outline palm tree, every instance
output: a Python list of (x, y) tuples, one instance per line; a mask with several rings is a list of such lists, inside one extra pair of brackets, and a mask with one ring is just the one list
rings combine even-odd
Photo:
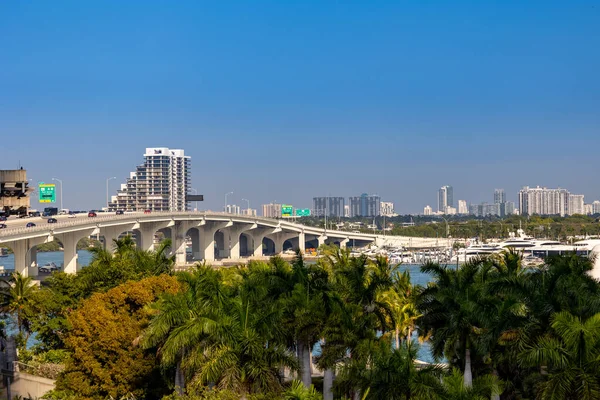
[(26, 316), (28, 309), (32, 304), (32, 298), (38, 286), (33, 285), (33, 278), (29, 276), (24, 276), (18, 272), (14, 272), (8, 281), (2, 281), (5, 286), (0, 290), (0, 308), (2, 312), (14, 315), (16, 317), (19, 333), (25, 335), (25, 343), (30, 335), (30, 323)]
[(393, 287), (382, 295), (382, 299), (389, 305), (393, 318), (393, 322), (389, 321), (394, 327), (395, 347), (399, 349), (401, 340), (410, 340), (416, 325), (416, 321), (420, 316), (416, 306), (416, 299), (418, 292), (410, 281), (410, 274), (408, 270), (401, 273), (396, 271), (393, 276)]
[(553, 332), (538, 339), (534, 344), (525, 346), (520, 355), (522, 365), (531, 367), (548, 366), (546, 378), (539, 385), (538, 398), (546, 400), (565, 399), (592, 400), (600, 398), (600, 325), (600, 312), (584, 320), (567, 312), (561, 312), (553, 315), (551, 325)]
[(315, 388), (311, 385), (308, 389), (303, 382), (295, 380), (292, 383), (290, 387), (284, 394), (283, 399), (286, 400), (322, 400), (323, 396), (317, 392)]
[(234, 286), (227, 286), (223, 272), (199, 265), (194, 272), (179, 274), (185, 289), (176, 295), (165, 295), (154, 307), (157, 313), (152, 320), (144, 337), (143, 344), (147, 347), (157, 347), (163, 365), (168, 366), (180, 365), (186, 376), (202, 385), (213, 384), (220, 388), (233, 390), (243, 397), (250, 393), (275, 391), (283, 389), (279, 370), (284, 367), (297, 370), (296, 357), (280, 342), (281, 316), (282, 310), (266, 298), (266, 291), (255, 287), (246, 280), (239, 284), (233, 279)]
[(444, 356), (451, 361), (455, 358), (464, 372), (464, 386), (471, 387), (473, 381), (471, 368), (472, 352), (475, 348), (478, 336), (482, 333), (481, 315), (478, 303), (482, 296), (482, 287), (479, 274), (484, 260), (480, 259), (475, 259), (464, 264), (458, 269), (433, 263), (427, 263), (421, 267), (422, 272), (433, 275), (433, 282), (419, 294), (418, 308), (422, 315), (418, 322), (419, 329), (423, 335), (431, 332), (431, 341), (433, 356), (439, 359)]
[(459, 369), (453, 368), (451, 372), (442, 379), (442, 393), (437, 398), (441, 400), (485, 400), (502, 391), (502, 383), (496, 378), (490, 375), (484, 375), (473, 379), (472, 385), (466, 385), (464, 381), (463, 376)]
[(350, 368), (343, 368), (336, 385), (346, 392), (355, 386), (359, 387), (362, 393), (366, 394), (364, 398), (368, 400), (387, 399), (392, 400), (419, 399), (435, 399), (442, 390), (440, 379), (444, 370), (434, 366), (418, 367), (415, 362), (418, 350), (418, 346), (414, 342), (408, 341), (402, 342), (399, 348), (392, 348), (390, 340), (380, 340), (372, 348), (371, 356), (368, 361), (361, 360), (353, 361)]

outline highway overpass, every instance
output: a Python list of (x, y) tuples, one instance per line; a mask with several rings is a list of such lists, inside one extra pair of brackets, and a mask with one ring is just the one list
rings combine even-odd
[[(28, 275), (37, 275), (37, 259), (36, 246), (56, 240), (60, 241), (64, 250), (64, 272), (76, 273), (78, 268), (76, 246), (82, 238), (93, 236), (102, 237), (105, 245), (112, 246), (113, 240), (127, 232), (134, 232), (138, 246), (146, 251), (154, 248), (154, 236), (159, 231), (172, 240), (172, 252), (176, 255), (176, 265), (187, 264), (186, 237), (191, 238), (193, 259), (210, 262), (219, 259), (237, 260), (245, 256), (263, 256), (263, 242), (271, 246), (273, 255), (281, 253), (286, 242), (293, 248), (305, 251), (306, 247), (333, 243), (343, 248), (347, 246), (360, 247), (370, 244), (399, 247), (424, 248), (438, 247), (447, 243), (435, 239), (403, 237), (341, 231), (306, 226), (291, 221), (211, 212), (154, 212), (149, 214), (139, 213), (129, 213), (122, 215), (99, 213), (97, 217), (89, 217), (85, 214), (78, 214), (77, 218), (57, 217), (58, 223), (47, 223), (47, 219), (31, 218), (7, 221), (8, 228), (0, 230), (0, 244), (12, 248), (15, 258), (15, 270)], [(37, 226), (26, 228), (28, 222), (34, 222)]]

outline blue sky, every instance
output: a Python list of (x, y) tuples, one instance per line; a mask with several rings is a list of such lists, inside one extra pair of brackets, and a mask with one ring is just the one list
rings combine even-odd
[[(205, 195), (204, 209), (220, 209), (226, 192), (233, 190), (232, 202), (245, 205), (241, 198), (250, 199), (252, 208), (273, 200), (310, 208), (313, 195), (349, 196), (367, 192), (395, 202), (399, 212), (420, 212), (425, 204), (435, 205), (437, 187), (453, 184), (455, 197), (473, 202), (491, 201), (494, 187), (506, 188), (510, 201), (522, 185), (560, 186), (586, 195), (586, 203), (600, 198), (599, 172), (600, 122), (600, 1), (320, 1), (59, 1), (5, 1), (0, 3), (0, 168), (15, 168), (20, 161), (35, 181), (50, 181), (53, 175), (64, 180), (65, 207), (91, 209), (105, 204), (105, 178), (115, 176), (122, 182), (141, 160), (145, 147), (183, 148), (192, 158), (193, 186)], [(119, 186), (113, 179), (111, 193)]]

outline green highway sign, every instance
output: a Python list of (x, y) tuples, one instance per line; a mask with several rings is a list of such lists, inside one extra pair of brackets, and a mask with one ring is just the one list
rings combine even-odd
[(282, 217), (292, 217), (293, 215), (293, 206), (291, 205), (282, 205), (281, 209), (282, 211)]
[(39, 186), (39, 202), (42, 203), (55, 203), (56, 201), (56, 197), (55, 184), (48, 184), (40, 183)]
[(311, 214), (311, 213), (310, 209), (296, 209), (295, 215), (298, 217), (310, 216)]

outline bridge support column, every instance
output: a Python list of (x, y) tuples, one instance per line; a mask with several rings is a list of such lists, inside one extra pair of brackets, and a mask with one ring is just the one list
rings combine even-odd
[(326, 243), (326, 240), (329, 238), (325, 235), (322, 235), (317, 238), (318, 242), (318, 246), (320, 247)]
[(99, 228), (89, 228), (84, 230), (64, 233), (57, 235), (57, 236), (62, 243), (64, 251), (63, 254), (64, 259), (63, 266), (63, 272), (75, 274), (78, 270), (77, 261), (77, 244), (80, 239), (93, 235), (99, 234)]
[(169, 226), (173, 225), (173, 221), (167, 222), (144, 222), (142, 221), (137, 228), (137, 240), (136, 242), (139, 248), (145, 251), (154, 251), (154, 236), (156, 232)]
[(340, 249), (346, 249), (347, 247), (348, 242), (349, 244), (349, 239), (347, 238), (340, 240)]
[(306, 243), (305, 234), (303, 230), (300, 234), (299, 232), (298, 241), (298, 250), (303, 254), (305, 253), (305, 249)]
[(211, 222), (207, 221), (203, 226), (202, 230), (200, 234), (200, 249), (202, 253), (202, 259), (206, 261), (215, 261), (215, 241), (214, 236), (217, 231), (226, 227), (234, 225), (231, 221), (229, 222)]
[(250, 235), (252, 239), (252, 243), (247, 245), (250, 247), (251, 246), (253, 257), (261, 257), (263, 254), (263, 240), (269, 231), (269, 229), (259, 228), (251, 231)]
[(198, 260), (202, 259), (202, 256), (200, 242), (200, 233), (198, 228), (196, 227), (195, 227), (190, 230), (190, 236), (192, 244), (192, 255), (194, 260)]
[[(227, 235), (227, 231), (229, 234), (229, 241), (230, 245), (229, 258), (235, 260), (240, 259), (240, 235), (244, 232), (258, 228), (256, 224), (246, 224), (238, 226), (233, 226), (223, 232)], [(227, 243), (227, 237), (224, 242)]]
[(176, 258), (175, 265), (185, 265), (187, 262), (187, 258), (186, 243), (187, 233), (190, 228), (197, 226), (197, 223), (193, 223), (181, 221), (177, 221), (171, 230), (172, 249), (175, 254)]
[(30, 248), (26, 258), (26, 263), (28, 272), (28, 276), (38, 276), (37, 253), (37, 249), (34, 244), (34, 246)]
[(274, 241), (275, 247), (275, 254), (279, 254), (283, 253), (283, 246), (286, 240), (290, 239), (297, 236), (299, 234), (295, 232), (289, 233), (291, 232), (279, 232), (271, 235), (267, 235)]
[(49, 237), (40, 237), (14, 241), (5, 243), (9, 247), (13, 250), (15, 272), (19, 273), (23, 276), (38, 276), (37, 259), (37, 250), (34, 246), (54, 240), (51, 236)]
[(100, 228), (100, 235), (104, 237), (104, 249), (112, 253), (116, 253), (116, 248), (113, 242), (118, 239), (119, 235), (123, 232), (122, 228), (114, 226), (109, 227)]
[(15, 272), (19, 273), (24, 276), (28, 276), (29, 269), (27, 267), (27, 253), (29, 249), (28, 246), (28, 240), (23, 240), (21, 241), (16, 241), (10, 243), (14, 256), (14, 262)]

